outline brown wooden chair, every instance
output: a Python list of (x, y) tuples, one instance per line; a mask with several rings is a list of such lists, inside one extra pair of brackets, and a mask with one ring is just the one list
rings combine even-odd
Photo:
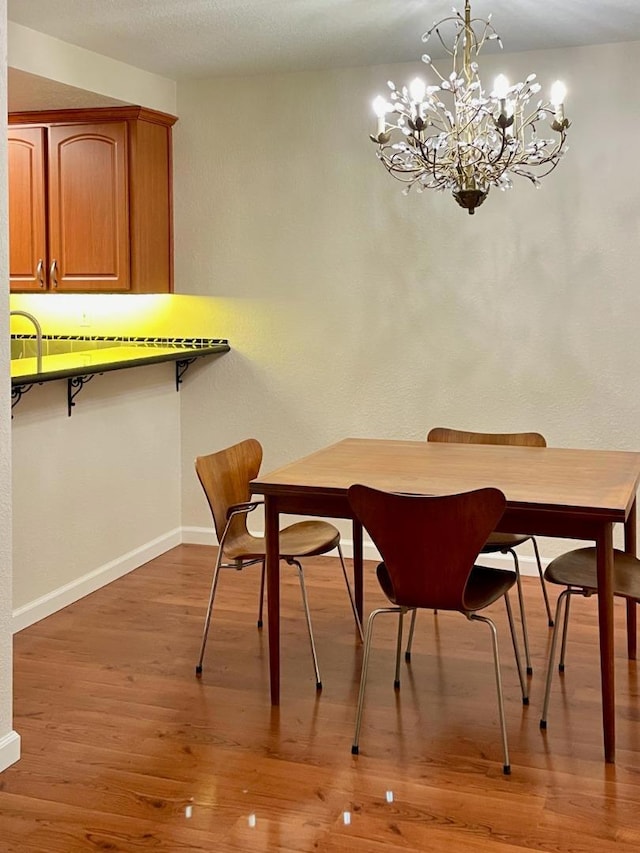
[[(545, 579), (552, 583), (565, 586), (557, 601), (554, 627), (548, 660), (544, 701), (540, 727), (546, 729), (552, 679), (560, 622), (562, 617), (562, 636), (559, 669), (560, 673), (564, 673), (570, 602), (572, 595), (590, 597), (598, 590), (597, 577), (596, 550), (593, 546), (570, 551), (552, 560), (545, 570)], [(614, 550), (614, 563), (613, 586), (615, 596), (623, 597), (635, 605), (640, 599), (640, 561), (634, 556), (619, 550)], [(627, 648), (630, 659), (635, 658), (635, 636)]]
[(398, 637), (394, 686), (399, 687), (400, 656), (404, 615), (419, 608), (458, 611), (471, 620), (486, 622), (491, 631), (500, 721), (504, 754), (503, 770), (507, 775), (510, 771), (496, 627), (490, 618), (477, 613), (501, 598), (505, 600), (524, 703), (528, 704), (527, 685), (521, 666), (508, 592), (517, 580), (513, 572), (473, 565), (480, 548), (503, 514), (506, 502), (503, 493), (496, 489), (485, 488), (461, 494), (430, 497), (388, 493), (362, 485), (353, 485), (347, 492), (353, 513), (368, 532), (383, 560), (377, 567), (377, 576), (383, 592), (395, 606), (374, 610), (368, 617), (352, 754), (358, 754), (361, 723), (374, 620), (380, 613), (399, 613)]
[[(509, 553), (513, 557), (517, 583), (517, 589), (521, 619), (527, 674), (533, 674), (529, 646), (526, 618), (518, 558), (515, 548), (531, 539), (534, 550), (549, 626), (553, 627), (553, 620), (538, 547), (535, 537), (527, 534), (516, 534), (492, 532), (481, 549), (482, 554), (498, 553)], [(546, 440), (541, 434), (533, 432), (515, 433), (482, 433), (439, 427), (430, 430), (426, 441), (496, 445), (505, 445), (531, 447), (546, 447)], [(412, 620), (406, 657), (409, 661), (414, 624)]]
[[(220, 568), (242, 569), (253, 564), (260, 564), (262, 568), (258, 622), (258, 627), (262, 627), (265, 572), (265, 538), (253, 535), (247, 528), (247, 515), (264, 502), (250, 500), (250, 481), (258, 476), (263, 454), (261, 444), (254, 439), (248, 439), (223, 450), (195, 459), (195, 468), (212, 513), (219, 544), (212, 580), (199, 660), (196, 666), (196, 675), (200, 678)], [(322, 687), (302, 567), (298, 558), (323, 555), (337, 548), (354, 617), (361, 639), (363, 635), (340, 544), (340, 533), (335, 526), (324, 521), (297, 522), (279, 531), (280, 558), (297, 567), (311, 648), (317, 689)]]

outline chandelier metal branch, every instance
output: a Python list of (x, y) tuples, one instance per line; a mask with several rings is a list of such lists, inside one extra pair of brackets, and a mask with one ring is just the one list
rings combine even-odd
[[(565, 86), (557, 80), (552, 87), (549, 100), (537, 99), (541, 88), (532, 73), (523, 81), (510, 86), (504, 75), (497, 76), (492, 92), (484, 92), (478, 71), (477, 57), (486, 41), (495, 40), (503, 47), (490, 19), (471, 18), (470, 0), (465, 0), (464, 18), (458, 11), (436, 23), (421, 37), (424, 44), (435, 36), (452, 60), (453, 68), (447, 78), (440, 74), (427, 53), (422, 58), (439, 80), (428, 86), (419, 77), (400, 89), (389, 80), (390, 100), (379, 96), (373, 103), (378, 118), (377, 133), (369, 138), (378, 145), (377, 155), (389, 173), (406, 184), (405, 194), (414, 188), (421, 193), (424, 189), (451, 190), (457, 202), (471, 214), (484, 202), (492, 185), (504, 190), (511, 188), (513, 175), (528, 178), (537, 188), (540, 179), (553, 171), (566, 151), (566, 133), (570, 123), (564, 116)], [(539, 126), (549, 120), (553, 138), (538, 137)], [(453, 42), (448, 45), (441, 30), (454, 26)]]

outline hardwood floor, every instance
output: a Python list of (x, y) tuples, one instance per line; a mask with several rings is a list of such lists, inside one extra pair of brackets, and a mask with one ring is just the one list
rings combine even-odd
[[(0, 852), (8, 853), (74, 853), (78, 851), (257, 851), (377, 853), (422, 850), (512, 853), (529, 850), (563, 853), (638, 851), (640, 844), (640, 735), (637, 666), (625, 660), (624, 606), (616, 601), (618, 744), (616, 766), (603, 762), (595, 600), (574, 599), (566, 674), (555, 678), (547, 732), (538, 730), (549, 632), (537, 580), (524, 579), (534, 671), (529, 708), (522, 705), (502, 607), (492, 608), (500, 632), (512, 775), (504, 778), (488, 630), (455, 614), (420, 613), (411, 665), (402, 664), (400, 692), (393, 691), (395, 616), (378, 618), (358, 757), (350, 755), (361, 654), (337, 559), (306, 560), (308, 588), (324, 690), (317, 696), (295, 572), (283, 567), (282, 705), (273, 710), (269, 702), (267, 636), (256, 628), (259, 571), (223, 573), (201, 681), (194, 674), (215, 549), (182, 545), (118, 581), (18, 634), (15, 639), (15, 727), (22, 737), (22, 760), (0, 776)], [(367, 609), (385, 604), (368, 564), (365, 585)]]

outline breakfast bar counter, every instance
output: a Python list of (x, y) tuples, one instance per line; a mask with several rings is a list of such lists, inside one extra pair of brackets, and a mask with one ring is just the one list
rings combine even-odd
[(223, 354), (231, 350), (227, 339), (189, 338), (78, 336), (42, 336), (40, 358), (37, 352), (37, 341), (34, 336), (13, 335), (11, 339), (11, 362), (12, 408), (34, 384), (55, 380), (68, 379), (68, 412), (70, 416), (74, 398), (84, 384), (95, 374), (165, 362), (176, 362), (176, 388), (178, 391), (184, 373), (189, 365), (201, 357)]

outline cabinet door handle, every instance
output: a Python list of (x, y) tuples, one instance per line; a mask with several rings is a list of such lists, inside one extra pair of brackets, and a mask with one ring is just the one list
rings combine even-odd
[(50, 285), (54, 288), (58, 288), (57, 269), (57, 261), (54, 259), (51, 264), (49, 274)]
[(37, 261), (38, 262), (36, 270), (36, 274), (38, 282), (40, 288), (45, 289), (44, 266), (44, 262), (42, 258)]

